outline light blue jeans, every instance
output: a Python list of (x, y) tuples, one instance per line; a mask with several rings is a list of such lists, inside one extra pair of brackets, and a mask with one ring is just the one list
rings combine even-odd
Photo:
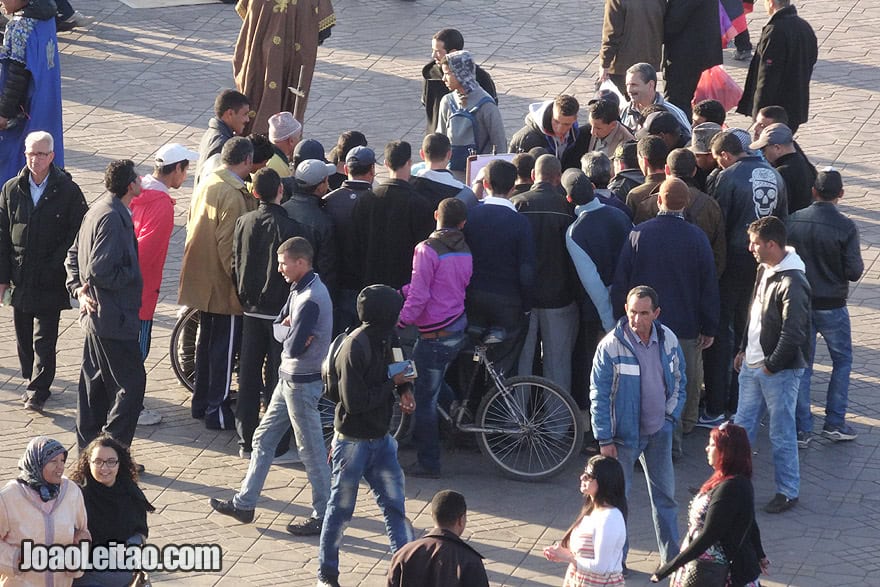
[(320, 576), (330, 580), (338, 578), (339, 548), (345, 528), (353, 516), (361, 477), (367, 481), (383, 514), (392, 552), (396, 551), (412, 539), (410, 527), (405, 515), (404, 475), (397, 458), (397, 441), (387, 433), (383, 438), (371, 440), (345, 440), (337, 436), (334, 440), (332, 449), (333, 477), (330, 497), (327, 507), (319, 543)]
[(240, 491), (233, 497), (233, 503), (237, 509), (254, 510), (274, 457), (276, 448), (291, 423), (299, 451), (312, 491), (312, 517), (323, 518), (330, 494), (330, 473), (318, 407), (318, 403), (324, 386), (320, 380), (304, 383), (293, 383), (280, 379), (273, 394), (268, 408), (254, 434), (253, 449), (247, 473), (242, 483)]
[[(672, 460), (672, 445), (673, 423), (667, 419), (660, 430), (649, 436), (640, 436), (638, 447), (617, 445), (618, 459), (623, 469), (625, 481), (625, 489), (628, 502), (632, 481), (633, 470), (637, 458), (641, 464), (646, 478), (655, 532), (662, 564), (666, 563), (679, 553), (679, 537), (677, 523), (678, 506), (675, 497), (675, 477)], [(628, 539), (624, 549), (624, 563), (628, 550)], [(631, 508), (630, 516), (634, 515)]]
[(813, 432), (813, 419), (811, 411), (810, 387), (817, 341), (817, 332), (822, 334), (828, 349), (832, 362), (832, 370), (827, 392), (825, 415), (825, 427), (830, 428), (838, 428), (844, 424), (848, 405), (848, 390), (853, 358), (850, 317), (848, 310), (846, 306), (837, 309), (812, 311), (812, 326), (809, 364), (800, 378), (796, 414), (798, 432)]
[(770, 375), (764, 372), (762, 368), (751, 368), (744, 364), (739, 374), (739, 397), (738, 408), (734, 418), (736, 424), (746, 429), (750, 443), (754, 446), (758, 427), (765, 402), (769, 415), (769, 435), (771, 443), (775, 472), (776, 491), (791, 499), (798, 497), (800, 480), (795, 415), (799, 382), (804, 369), (786, 369)]

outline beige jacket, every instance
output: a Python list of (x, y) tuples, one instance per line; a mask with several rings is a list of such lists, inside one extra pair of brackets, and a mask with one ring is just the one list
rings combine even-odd
[(50, 513), (46, 513), (42, 508), (43, 503), (35, 491), (13, 479), (0, 492), (0, 552), (0, 587), (69, 587), (76, 577), (82, 576), (83, 572), (53, 572), (19, 571), (22, 540), (29, 539), (44, 545), (58, 544), (65, 545), (72, 544), (76, 529), (87, 529), (87, 514), (80, 488), (67, 478), (63, 478), (59, 494), (55, 499)]
[(244, 214), (258, 207), (258, 200), (248, 193), (244, 183), (226, 168), (221, 168), (200, 182), (193, 196), (188, 220), (185, 248), (180, 275), (178, 303), (204, 311), (224, 315), (241, 315), (242, 311), (232, 273), (232, 244), (236, 220)]

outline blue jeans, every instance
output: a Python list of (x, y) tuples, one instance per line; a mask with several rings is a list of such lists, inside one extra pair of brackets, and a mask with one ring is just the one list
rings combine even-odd
[(811, 432), (813, 428), (813, 419), (810, 407), (810, 388), (815, 356), (817, 332), (822, 334), (828, 349), (832, 362), (832, 370), (827, 392), (825, 416), (825, 426), (829, 428), (838, 428), (844, 424), (848, 403), (848, 390), (852, 365), (852, 343), (849, 310), (845, 307), (828, 310), (813, 310), (811, 314), (812, 318), (811, 346), (808, 366), (800, 379), (796, 415), (798, 432)]
[(798, 497), (800, 479), (795, 417), (795, 411), (797, 403), (798, 385), (804, 369), (786, 369), (770, 375), (764, 372), (762, 368), (751, 368), (744, 364), (739, 375), (739, 399), (738, 408), (734, 418), (736, 424), (746, 429), (750, 443), (754, 445), (764, 402), (769, 413), (769, 433), (774, 463), (777, 492), (783, 494), (790, 499)]
[(276, 448), (291, 424), (299, 451), (312, 491), (312, 517), (323, 518), (330, 495), (330, 473), (318, 407), (318, 403), (324, 386), (320, 380), (304, 383), (293, 383), (280, 379), (265, 414), (253, 436), (253, 448), (247, 474), (242, 482), (240, 492), (233, 497), (233, 504), (238, 508), (251, 511), (255, 508), (275, 453)]
[[(629, 500), (633, 471), (636, 459), (640, 460), (648, 485), (648, 493), (651, 504), (654, 527), (662, 565), (678, 555), (679, 549), (679, 539), (677, 523), (678, 506), (675, 497), (675, 477), (672, 460), (672, 443), (673, 423), (666, 419), (661, 429), (651, 436), (640, 436), (638, 447), (617, 445), (618, 460), (623, 468), (627, 500)], [(628, 539), (624, 551), (624, 562), (628, 551)]]
[(393, 553), (412, 539), (405, 513), (404, 475), (397, 458), (397, 441), (387, 434), (382, 438), (371, 440), (349, 440), (335, 437), (332, 448), (333, 477), (330, 497), (327, 507), (319, 543), (320, 575), (328, 579), (338, 579), (339, 548), (345, 527), (351, 519), (355, 508), (359, 484), (361, 477), (367, 481), (383, 514)]
[[(418, 375), (414, 385), (414, 394), (416, 403), (414, 441), (417, 449), (418, 461), (426, 469), (437, 472), (440, 468), (440, 454), (437, 407), (438, 400), (441, 390), (448, 387), (445, 381), (445, 375), (448, 367), (465, 344), (465, 335), (462, 331), (443, 337), (434, 339), (420, 338), (416, 342), (413, 353)], [(451, 390), (446, 391), (451, 394)]]

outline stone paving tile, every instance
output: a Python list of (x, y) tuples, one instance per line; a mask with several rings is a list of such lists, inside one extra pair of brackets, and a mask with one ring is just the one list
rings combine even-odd
[[(800, 506), (778, 517), (757, 513), (765, 545), (774, 566), (765, 586), (873, 585), (880, 570), (880, 413), (875, 391), (880, 381), (880, 346), (875, 335), (880, 324), (880, 206), (875, 195), (880, 182), (873, 155), (880, 107), (876, 2), (848, 0), (833, 3), (801, 2), (797, 7), (816, 29), (821, 47), (812, 85), (810, 122), (802, 127), (797, 140), (818, 166), (833, 164), (846, 175), (846, 195), (841, 208), (859, 223), (867, 272), (850, 297), (855, 351), (850, 399), (851, 418), (860, 435), (855, 442), (838, 444), (819, 438), (801, 455), (802, 489)], [(429, 58), (430, 35), (447, 25), (462, 29), (468, 47), (496, 80), (508, 138), (521, 126), (528, 104), (567, 91), (586, 99), (593, 92), (602, 15), (602, 1), (442, 0), (412, 2), (339, 0), (336, 5), (339, 24), (319, 56), (305, 131), (330, 148), (341, 131), (359, 127), (378, 151), (390, 139), (403, 138), (418, 146), (424, 125), (420, 96), (420, 69)], [(112, 158), (132, 158), (146, 174), (155, 148), (173, 140), (195, 147), (208, 120), (216, 93), (232, 85), (230, 57), (240, 22), (231, 7), (219, 4), (136, 11), (114, 0), (88, 0), (77, 7), (96, 18), (93, 24), (60, 37), (63, 71), (66, 163), (91, 202), (101, 196), (103, 169)], [(196, 585), (312, 585), (316, 568), (317, 538), (293, 539), (283, 529), (292, 517), (309, 515), (310, 491), (301, 467), (273, 467), (252, 525), (242, 525), (210, 511), (208, 497), (230, 497), (246, 471), (233, 434), (207, 431), (189, 417), (188, 395), (170, 371), (168, 348), (177, 310), (176, 291), (191, 184), (176, 193), (176, 218), (149, 358), (146, 406), (164, 414), (162, 425), (139, 429), (133, 452), (148, 468), (141, 484), (159, 510), (150, 518), (152, 543), (221, 543), (225, 549), (222, 573), (156, 574), (157, 583)], [(431, 526), (428, 501), (436, 490), (450, 486), (467, 494), (470, 510), (467, 537), (485, 556), (492, 585), (559, 585), (564, 569), (543, 559), (540, 549), (560, 537), (578, 510), (577, 467), (546, 483), (525, 484), (508, 481), (488, 470), (481, 454), (462, 451), (447, 456), (447, 480), (410, 480), (407, 485), (407, 510), (418, 532)], [(43, 417), (24, 411), (9, 308), (0, 309), (0, 420), (6, 446), (0, 453), (0, 478), (13, 479), (21, 451), (31, 436), (48, 433), (73, 447), (76, 393), (82, 336), (72, 311), (62, 315), (57, 384)], [(342, 549), (343, 584), (381, 585), (390, 556), (379, 512), (364, 485)], [(630, 585), (644, 585), (658, 561), (644, 483), (637, 476), (630, 501)], [(685, 438), (685, 457), (677, 465), (680, 528), (684, 528), (689, 485), (698, 485), (708, 474), (703, 455), (705, 430)], [(764, 432), (756, 445), (755, 488), (759, 508), (773, 493), (769, 443)], [(812, 391), (817, 427), (821, 421), (830, 360), (820, 343)], [(741, 84), (747, 69), (725, 50), (725, 66)], [(748, 20), (755, 41), (766, 18), (760, 5)], [(747, 118), (730, 113), (729, 125), (748, 127)], [(403, 462), (415, 457), (404, 450)]]

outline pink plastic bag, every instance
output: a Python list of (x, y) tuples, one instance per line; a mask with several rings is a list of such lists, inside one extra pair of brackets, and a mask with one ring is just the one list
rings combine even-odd
[(713, 99), (719, 101), (724, 106), (725, 110), (730, 110), (738, 105), (743, 91), (732, 77), (727, 73), (722, 65), (718, 65), (704, 71), (703, 72), (697, 86), (693, 100), (694, 104), (706, 99)]

